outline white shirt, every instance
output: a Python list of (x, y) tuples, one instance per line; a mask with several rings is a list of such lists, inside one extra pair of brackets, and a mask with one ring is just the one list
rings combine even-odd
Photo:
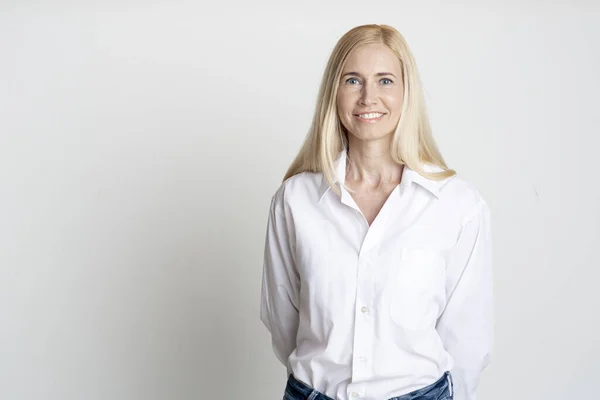
[[(330, 188), (322, 173), (301, 173), (286, 180), (272, 197), (265, 242), (260, 317), (271, 334), (274, 354), (297, 379), (336, 400), (382, 400), (402, 395), (435, 382), (447, 369), (453, 375), (455, 400), (475, 400), (480, 372), (490, 363), (493, 341), (493, 293), (490, 214), (487, 204), (472, 184), (457, 176), (440, 181), (429, 180), (405, 166), (400, 183), (393, 191), (370, 227), (351, 195), (338, 184), (345, 181), (346, 153), (342, 152), (336, 163), (337, 186), (341, 188), (341, 198)], [(440, 170), (432, 166), (427, 166), (429, 171)]]

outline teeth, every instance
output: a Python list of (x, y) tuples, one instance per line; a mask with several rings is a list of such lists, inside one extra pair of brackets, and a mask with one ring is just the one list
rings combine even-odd
[(377, 118), (383, 115), (384, 114), (378, 113), (371, 113), (367, 114), (361, 114), (358, 116), (364, 119), (372, 119)]

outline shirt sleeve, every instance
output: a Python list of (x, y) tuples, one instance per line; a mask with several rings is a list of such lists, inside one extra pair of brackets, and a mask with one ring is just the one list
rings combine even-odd
[(482, 199), (474, 212), (464, 220), (458, 240), (450, 258), (447, 271), (447, 287), (448, 299), (446, 307), (439, 319), (436, 328), (444, 344), (446, 351), (452, 356), (454, 363), (451, 372), (454, 384), (454, 400), (476, 400), (476, 391), (481, 373), (491, 361), (494, 333), (494, 318), (491, 233), (490, 212), (486, 203)]
[(290, 216), (286, 217), (280, 196), (276, 195), (272, 199), (266, 231), (263, 266), (260, 315), (262, 321), (271, 334), (272, 345), (274, 353), (281, 363), (286, 367), (288, 374), (291, 372), (288, 363), (288, 357), (296, 347), (296, 339), (299, 321), (299, 313), (298, 309), (300, 286), (300, 280), (295, 266), (291, 243), (293, 227)]

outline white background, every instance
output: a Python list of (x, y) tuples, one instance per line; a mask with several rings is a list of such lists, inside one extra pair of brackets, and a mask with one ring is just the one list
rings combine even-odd
[(600, 6), (597, 1), (563, 1), (551, 6), (529, 0), (458, 3), (389, 1), (294, 2), (261, 3), (252, 2), (106, 1), (4, 1), (0, 3), (0, 398), (5, 400), (270, 399), (280, 399), (285, 385), (285, 368), (275, 360), (267, 331), (259, 320), (260, 279), (268, 203), (308, 130), (323, 69), (334, 43), (350, 28), (365, 23), (388, 23), (404, 34), (417, 59), (427, 94), (435, 136), (449, 165), (478, 187), (492, 208), (497, 311), (495, 359), (482, 378), (478, 399), (576, 399), (598, 393), (600, 300), (599, 286), (600, 202), (597, 162), (600, 119)]

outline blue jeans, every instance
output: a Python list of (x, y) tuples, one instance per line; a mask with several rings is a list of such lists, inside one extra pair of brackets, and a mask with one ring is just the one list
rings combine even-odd
[[(453, 384), (450, 372), (445, 372), (442, 377), (432, 384), (423, 388), (414, 391), (398, 397), (394, 397), (388, 400), (453, 400)], [(293, 374), (289, 374), (287, 383), (283, 400), (335, 400), (327, 396), (308, 386), (294, 378)]]

